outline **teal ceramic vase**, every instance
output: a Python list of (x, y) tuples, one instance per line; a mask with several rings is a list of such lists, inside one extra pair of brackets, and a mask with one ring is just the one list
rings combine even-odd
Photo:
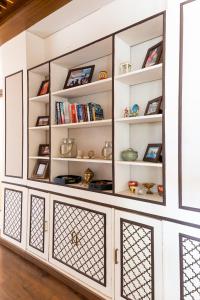
[(132, 149), (133, 148), (128, 148), (128, 149), (121, 152), (121, 156), (122, 160), (127, 161), (133, 161), (137, 160), (138, 156), (138, 152)]

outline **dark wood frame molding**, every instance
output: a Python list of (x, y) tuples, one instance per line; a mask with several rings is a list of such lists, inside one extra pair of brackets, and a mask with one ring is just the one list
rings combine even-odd
[(0, 244), (20, 256), (24, 259), (35, 265), (39, 268), (46, 272), (50, 275), (54, 277), (63, 283), (67, 286), (84, 296), (83, 300), (102, 300), (104, 299), (99, 296), (98, 296), (86, 287), (82, 285), (76, 281), (68, 277), (62, 273), (58, 271), (48, 264), (41, 260), (35, 257), (29, 253), (8, 242), (1, 238), (0, 239)]
[(183, 44), (184, 24), (184, 9), (185, 5), (189, 4), (197, 0), (189, 0), (180, 4), (180, 38), (179, 59), (179, 94), (178, 115), (178, 151), (179, 155), (178, 160), (178, 180), (179, 200), (179, 208), (182, 209), (196, 212), (200, 212), (200, 208), (197, 208), (189, 206), (183, 204), (182, 193), (182, 89), (183, 69)]
[[(24, 97), (23, 84), (23, 70), (19, 70), (21, 71), (18, 71), (5, 77), (5, 83), (4, 81), (5, 91), (5, 149), (5, 157), (4, 172), (4, 176), (7, 177), (18, 178), (22, 179), (23, 177), (23, 166), (24, 142), (24, 105), (23, 101)], [(21, 164), (22, 171), (21, 176), (16, 176), (7, 174), (6, 166), (7, 158), (6, 149), (7, 145), (6, 141), (7, 142), (7, 107), (6, 103), (8, 102), (6, 101), (7, 95), (7, 91), (6, 82), (7, 78), (14, 76), (21, 73), (22, 75), (22, 95), (22, 118), (21, 122), (22, 128), (22, 156), (21, 160), (22, 166)]]
[[(51, 75), (51, 62), (53, 62), (58, 59), (78, 51), (108, 38), (112, 38), (112, 84), (112, 142), (113, 146), (112, 165), (113, 192), (108, 194), (108, 193), (100, 191), (95, 191), (97, 193), (125, 198), (154, 204), (159, 205), (166, 206), (166, 195), (165, 188), (166, 184), (165, 173), (166, 162), (165, 157), (165, 51), (166, 29), (166, 11), (161, 11), (163, 12), (158, 13), (131, 25), (118, 31), (78, 48), (54, 58), (36, 66), (32, 67), (27, 70), (27, 82), (28, 88), (27, 107), (28, 111), (27, 116), (27, 169), (27, 179), (30, 180), (44, 183), (44, 181), (36, 180), (29, 178), (29, 128), (28, 130), (29, 122), (29, 72), (39, 67), (48, 63), (49, 65), (49, 74)], [(114, 136), (115, 128), (114, 115), (114, 71), (115, 49), (115, 35), (126, 30), (134, 27), (160, 16), (163, 16), (163, 61), (162, 82), (162, 86), (163, 96), (162, 100), (163, 110), (162, 133), (162, 153), (163, 163), (162, 174), (164, 190), (162, 202), (157, 202), (145, 199), (134, 197), (126, 196), (119, 194), (115, 192), (115, 176), (114, 143), (115, 145)], [(51, 152), (51, 76), (50, 77), (50, 89), (49, 98), (50, 120), (49, 140), (50, 148), (50, 154)], [(51, 161), (52, 155), (50, 155), (50, 175), (48, 184), (59, 186), (51, 181)], [(73, 189), (84, 190), (85, 188), (80, 187), (66, 186)], [(93, 191), (89, 191), (93, 193)]]

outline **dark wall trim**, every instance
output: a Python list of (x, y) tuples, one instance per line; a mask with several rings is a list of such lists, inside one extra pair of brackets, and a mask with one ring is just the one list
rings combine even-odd
[(121, 211), (132, 213), (142, 216), (150, 218), (173, 223), (200, 229), (200, 224), (193, 223), (179, 220), (172, 218), (165, 217), (161, 215), (156, 214), (152, 214), (132, 209), (129, 209), (114, 205), (106, 204), (107, 203), (102, 203), (91, 200), (65, 194), (54, 192), (53, 192), (43, 189), (36, 188), (28, 185), (24, 185), (5, 181), (2, 181), (3, 185), (4, 184), (15, 186), (18, 186), (26, 188), (33, 190), (51, 194), (57, 196), (70, 198), (76, 200), (87, 203), (96, 204), (94, 205), (101, 206), (111, 208)]
[(36, 258), (27, 252), (17, 247), (1, 238), (0, 239), (0, 245), (1, 245), (7, 248), (31, 263), (32, 263), (49, 274), (57, 279), (63, 283), (71, 289), (72, 289), (84, 296), (83, 300), (104, 300), (101, 297), (96, 295), (91, 291), (90, 290), (79, 283), (70, 278), (69, 278), (65, 275), (64, 275), (43, 261)]
[[(5, 77), (5, 83), (4, 81), (5, 87), (5, 158), (4, 173), (5, 177), (19, 178), (22, 179), (23, 177), (23, 162), (24, 144), (24, 109), (23, 100), (24, 96), (23, 85), (23, 70), (19, 70), (21, 71), (18, 71)], [(22, 73), (20, 74), (22, 74), (22, 108), (22, 118), (21, 122), (22, 126), (22, 156), (21, 160), (22, 166), (22, 172), (20, 176), (15, 176), (7, 174), (6, 166), (7, 158), (6, 148), (7, 146), (7, 110), (7, 88), (6, 81), (8, 78), (18, 74)]]
[(178, 120), (178, 151), (179, 155), (178, 160), (178, 175), (179, 203), (179, 208), (187, 210), (196, 212), (200, 212), (200, 208), (191, 207), (183, 204), (182, 191), (182, 140), (182, 104), (183, 106), (182, 99), (182, 90), (183, 70), (183, 63), (184, 65), (183, 58), (183, 50), (184, 52), (183, 45), (184, 25), (184, 7), (188, 4), (193, 2), (197, 0), (190, 0), (180, 4), (180, 39), (179, 60), (179, 91)]

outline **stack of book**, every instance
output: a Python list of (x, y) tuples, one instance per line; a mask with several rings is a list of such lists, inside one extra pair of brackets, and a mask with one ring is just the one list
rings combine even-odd
[(102, 120), (104, 119), (104, 114), (101, 105), (91, 102), (87, 104), (76, 104), (78, 103), (69, 104), (62, 102), (56, 102), (56, 123), (58, 124), (73, 123), (86, 122)]

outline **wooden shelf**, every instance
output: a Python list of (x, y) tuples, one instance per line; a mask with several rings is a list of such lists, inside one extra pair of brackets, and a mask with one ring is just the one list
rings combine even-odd
[(158, 114), (154, 115), (150, 115), (144, 116), (132, 117), (122, 118), (116, 119), (116, 122), (131, 124), (136, 124), (151, 123), (162, 122), (162, 114)]
[(112, 160), (95, 159), (86, 159), (70, 158), (52, 158), (53, 161), (59, 161), (64, 162), (62, 161), (71, 162), (87, 163), (94, 163), (107, 164), (111, 164), (112, 162)]
[(58, 91), (52, 93), (53, 96), (58, 96), (68, 98), (72, 98), (89, 95), (92, 94), (100, 93), (108, 91), (112, 89), (112, 78), (110, 78), (106, 79), (97, 81), (87, 84), (75, 87), (62, 90)]
[(141, 161), (116, 161), (117, 164), (125, 165), (136, 166), (147, 167), (151, 167), (162, 168), (162, 163), (156, 163)]
[(37, 126), (35, 127), (29, 127), (29, 130), (49, 130), (49, 126)]
[(139, 84), (153, 81), (162, 79), (162, 64), (159, 64), (154, 66), (134, 71), (124, 74), (116, 76), (115, 79), (125, 84), (130, 85), (135, 85)]
[(106, 119), (108, 120), (103, 120), (87, 122), (73, 123), (66, 124), (52, 125), (52, 128), (83, 128), (94, 127), (111, 126), (112, 124), (112, 119)]
[(38, 160), (38, 159), (45, 160), (49, 160), (50, 158), (46, 156), (29, 156), (29, 159)]
[(125, 190), (127, 191), (123, 191), (118, 193), (117, 194), (127, 197), (129, 197), (143, 199), (157, 202), (161, 203), (163, 202), (163, 198), (157, 193), (151, 194), (145, 194), (141, 195), (135, 194), (129, 191), (129, 190)]
[(30, 102), (39, 102), (47, 104), (49, 103), (49, 94), (45, 94), (47, 95), (38, 96), (30, 98), (29, 99)]

